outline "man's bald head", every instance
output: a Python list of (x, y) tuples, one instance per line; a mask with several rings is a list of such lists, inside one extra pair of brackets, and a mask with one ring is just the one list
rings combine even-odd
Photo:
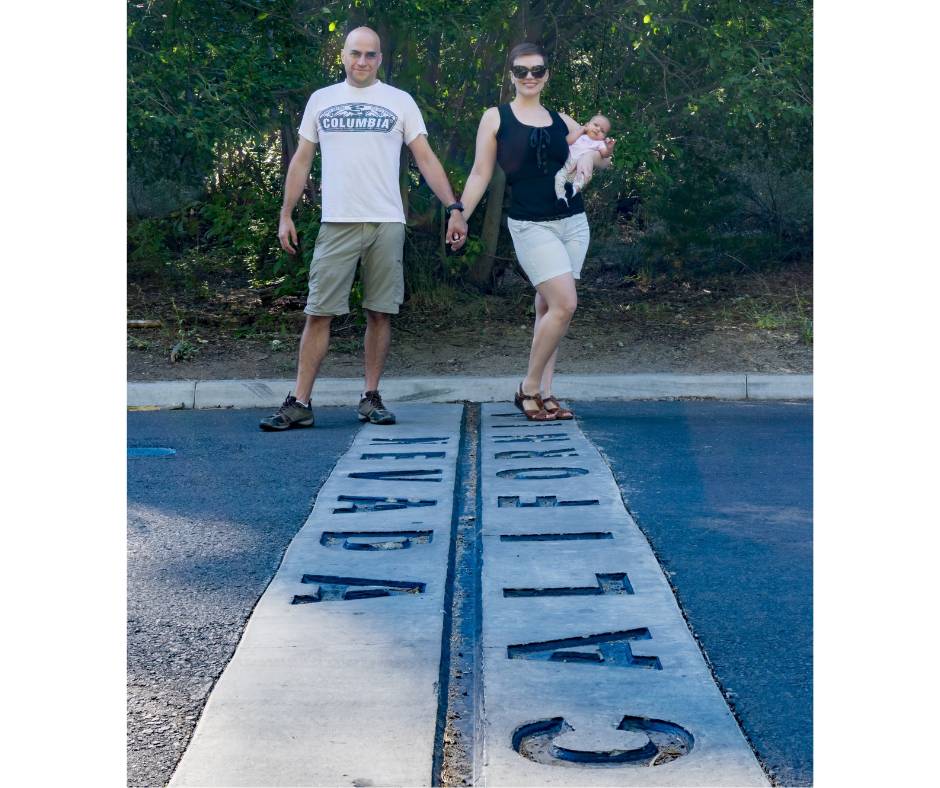
[(377, 76), (378, 68), (382, 61), (380, 38), (376, 32), (368, 27), (363, 26), (354, 29), (347, 35), (341, 55), (347, 78), (346, 82), (354, 87), (367, 87), (375, 83)]
[(379, 34), (374, 30), (366, 26), (360, 26), (350, 31), (345, 40), (343, 49), (346, 50), (354, 47), (360, 49), (364, 48), (381, 51), (381, 44)]

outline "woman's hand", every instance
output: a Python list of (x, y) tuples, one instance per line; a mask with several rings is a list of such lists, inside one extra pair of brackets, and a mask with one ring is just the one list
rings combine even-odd
[(462, 213), (456, 209), (450, 212), (450, 217), (446, 231), (446, 243), (450, 245), (453, 252), (458, 251), (465, 243), (467, 239), (468, 227), (467, 223)]

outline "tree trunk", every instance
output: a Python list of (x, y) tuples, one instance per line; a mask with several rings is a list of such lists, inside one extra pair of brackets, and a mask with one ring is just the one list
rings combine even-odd
[(545, 0), (530, 0), (530, 2), (521, 4), (522, 8), (528, 7), (527, 11), (524, 18), (524, 30), (523, 32), (524, 40), (532, 43), (536, 43), (544, 46), (543, 33), (545, 25), (546, 5)]
[(281, 113), (281, 126), (280, 131), (281, 153), (281, 179), (282, 183), (286, 177), (288, 168), (291, 160), (297, 149), (297, 143), (288, 113), (286, 111)]
[(491, 292), (493, 286), (495, 259), (502, 221), (502, 212), (506, 183), (506, 175), (497, 164), (489, 186), (485, 213), (480, 238), (483, 245), (483, 251), (470, 267), (468, 273), (468, 279), (476, 286), (487, 292)]
[(440, 77), (440, 50), (443, 34), (444, 33), (432, 31), (426, 41), (425, 46), (426, 67), (424, 76), (425, 86), (431, 95), (437, 95), (438, 85)]
[[(488, 33), (485, 37), (481, 35), (471, 61), (475, 64), (481, 45), (484, 53), (484, 63), (476, 80), (465, 79), (458, 95), (451, 108), (454, 117), (460, 117), (463, 111), (464, 105), (474, 83), (477, 87), (477, 107), (488, 107), (492, 105), (492, 97), (487, 87), (495, 78), (495, 68), (503, 62), (495, 54), (499, 43), (498, 39), (490, 39)], [(458, 162), (461, 166), (466, 165), (468, 157), (473, 155), (472, 137), (468, 144), (462, 143), (459, 127), (455, 125), (452, 129), (445, 150), (444, 162)]]

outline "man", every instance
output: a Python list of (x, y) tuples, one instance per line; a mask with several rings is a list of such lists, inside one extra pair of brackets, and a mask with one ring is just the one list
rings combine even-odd
[(305, 324), (301, 339), (295, 387), (275, 414), (260, 421), (260, 428), (273, 431), (315, 425), (310, 396), (321, 364), (328, 350), (331, 317), (349, 313), (348, 299), (357, 263), (362, 262), (363, 304), (367, 320), (365, 336), (365, 389), (358, 407), (359, 420), (379, 424), (395, 424), (395, 416), (386, 409), (377, 390), (390, 345), (391, 314), (397, 314), (404, 297), (402, 262), (405, 220), (399, 187), (400, 145), (407, 144), (427, 184), (449, 210), (449, 244), (465, 238), (467, 227), (441, 164), (429, 146), (421, 113), (411, 96), (376, 79), (382, 60), (380, 38), (371, 28), (359, 27), (347, 35), (342, 53), (346, 80), (314, 92), (308, 101), (299, 131), (299, 145), (288, 167), (278, 235), (282, 248), (294, 255), (297, 236), (291, 212), (303, 192), (318, 143), (323, 148), (321, 225), (311, 262)]

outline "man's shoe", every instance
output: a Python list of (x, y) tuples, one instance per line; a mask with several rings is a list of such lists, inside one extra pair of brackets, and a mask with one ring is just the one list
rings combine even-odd
[(368, 391), (360, 401), (358, 408), (358, 417), (360, 421), (367, 421), (373, 424), (384, 425), (395, 424), (396, 420), (394, 414), (387, 410), (384, 405), (378, 391)]
[(293, 427), (314, 427), (314, 417), (311, 405), (303, 405), (293, 396), (289, 394), (276, 413), (261, 420), (258, 427), (265, 431), (279, 431), (289, 429)]

